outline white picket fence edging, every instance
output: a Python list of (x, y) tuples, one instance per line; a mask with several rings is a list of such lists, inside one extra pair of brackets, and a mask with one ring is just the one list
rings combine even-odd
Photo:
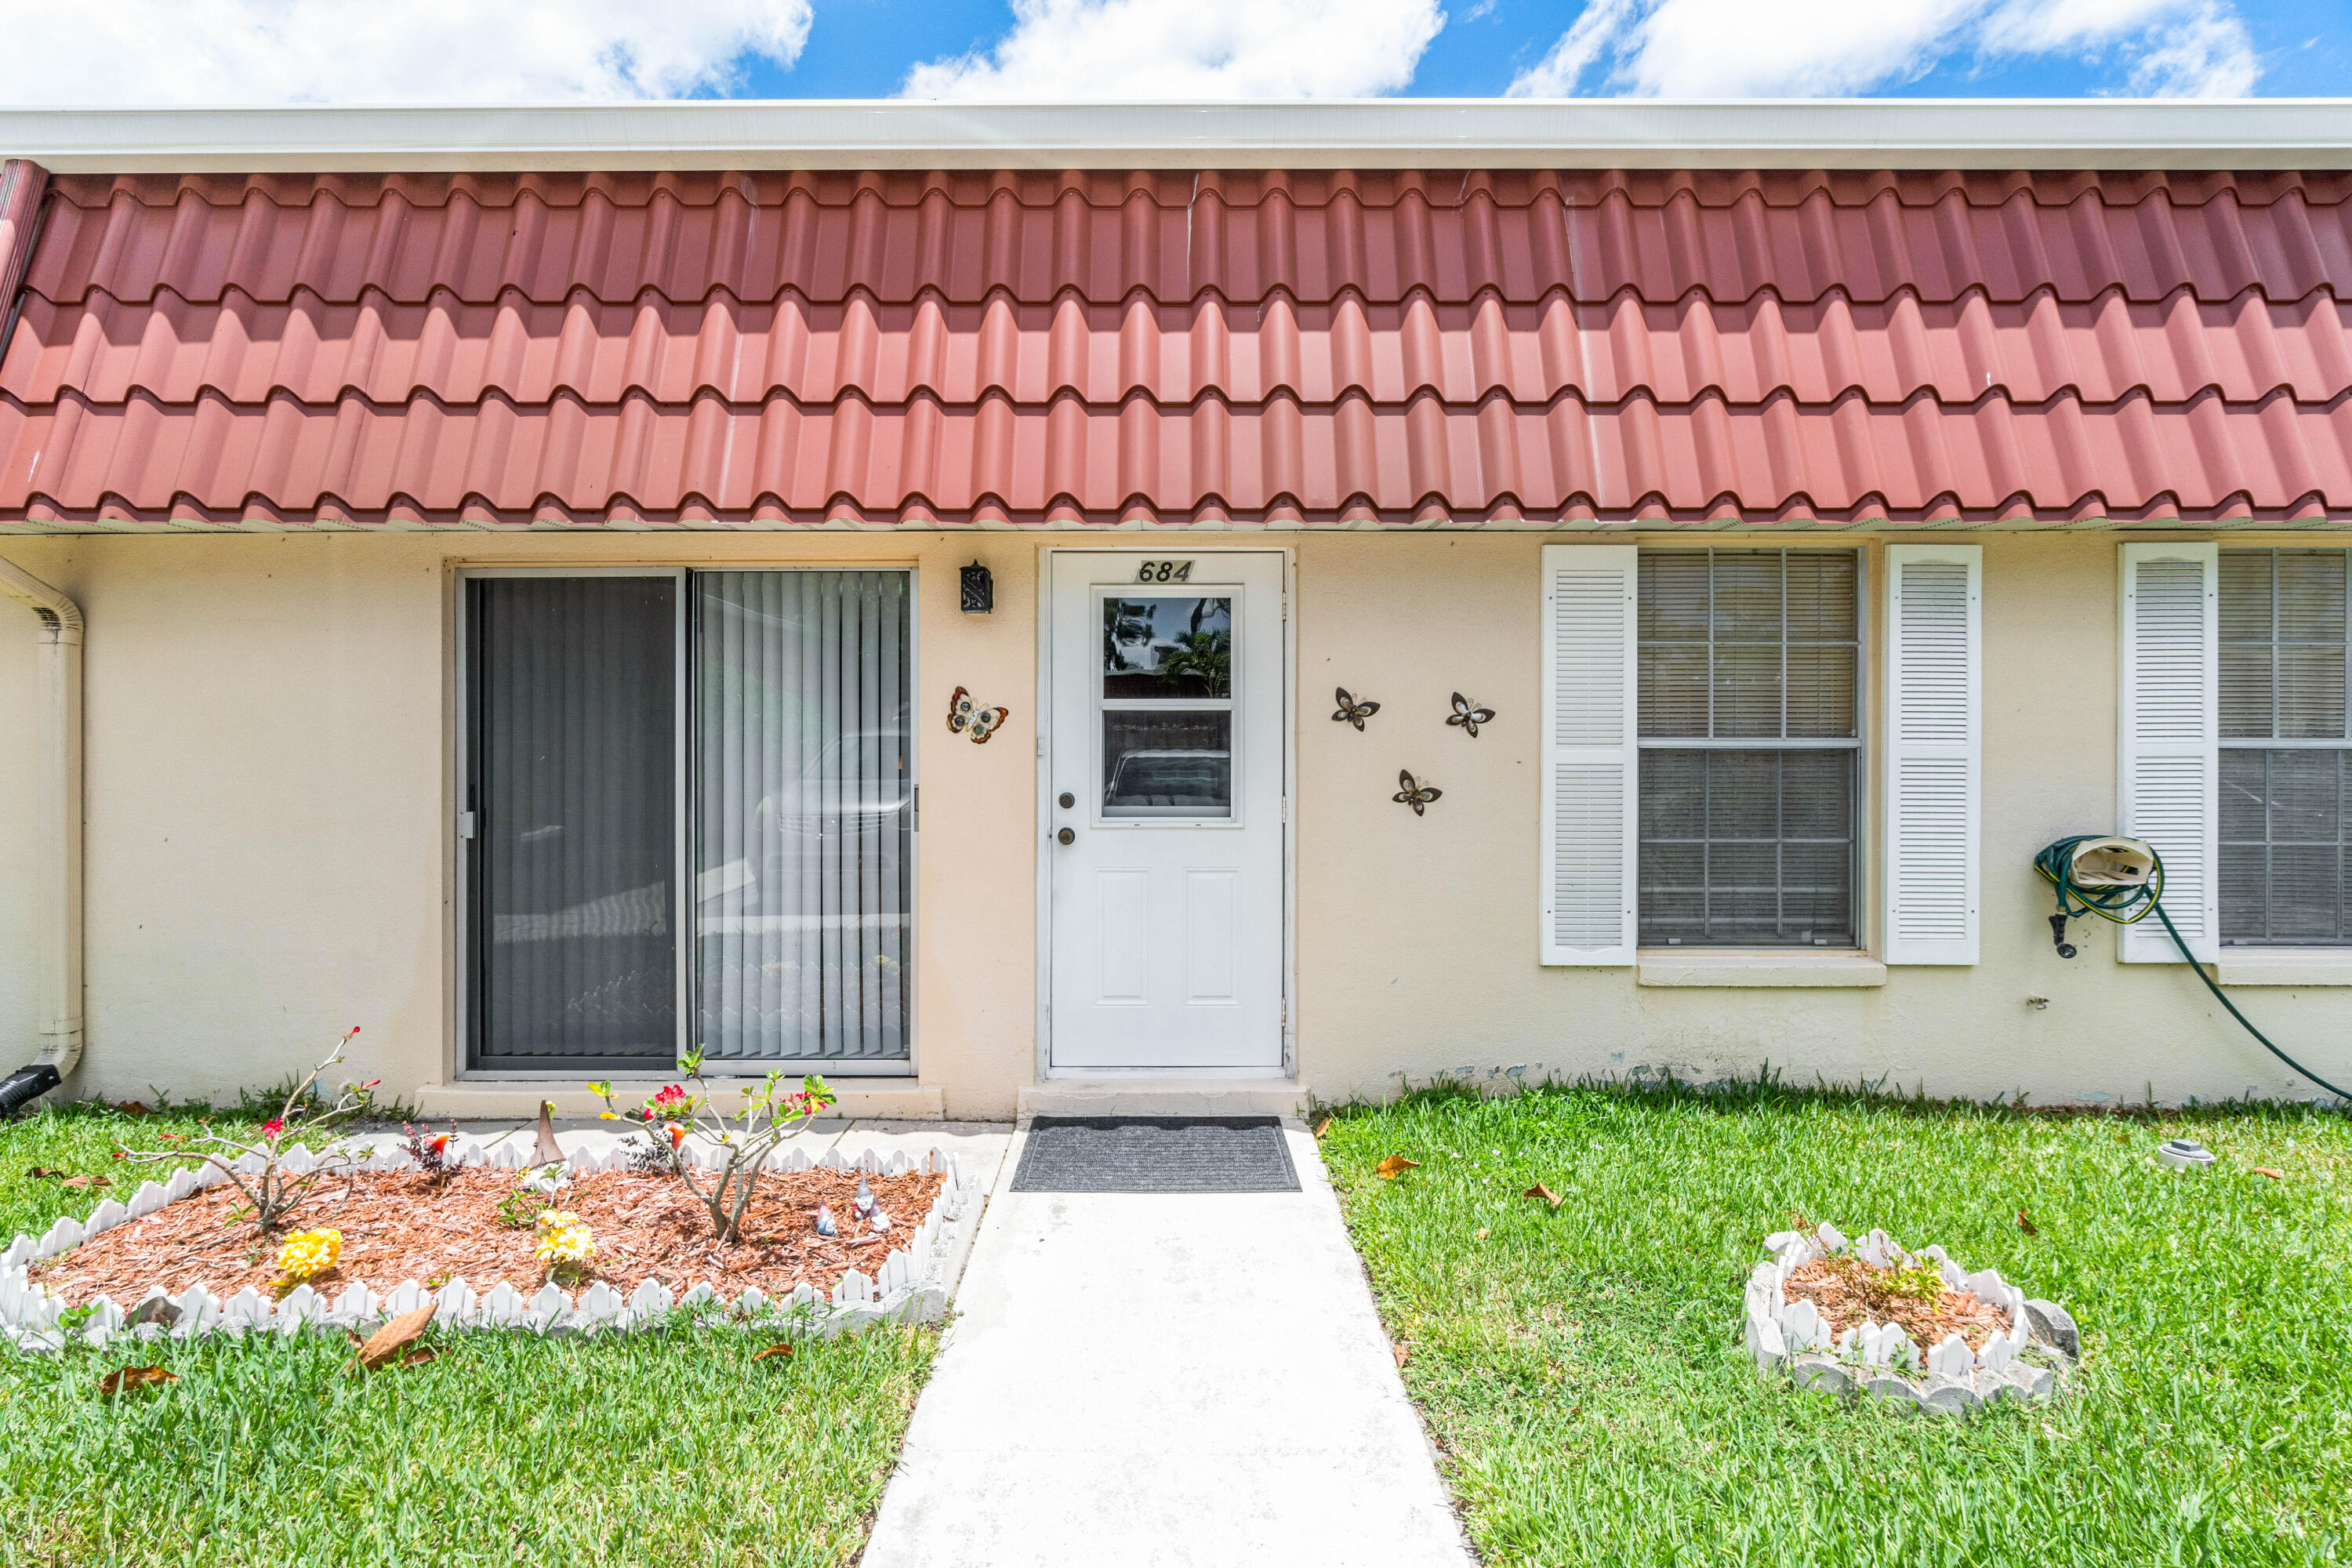
[[(1991, 1268), (1967, 1273), (1937, 1244), (1908, 1253), (1878, 1228), (1854, 1243), (1825, 1221), (1812, 1232), (1776, 1232), (1763, 1244), (1769, 1257), (1751, 1272), (1745, 1292), (1745, 1343), (1761, 1374), (1784, 1373), (1800, 1387), (1836, 1394), (1864, 1393), (1929, 1411), (1958, 1415), (2000, 1399), (2048, 1400), (2063, 1394), (2080, 1344), (2072, 1318), (2053, 1303), (2031, 1299)], [(1896, 1323), (1871, 1323), (1832, 1338), (1829, 1325), (1811, 1300), (1789, 1300), (1784, 1287), (1791, 1272), (1815, 1260), (1849, 1251), (1874, 1268), (1932, 1263), (1947, 1289), (1968, 1295), (2006, 1315), (2009, 1322), (1973, 1352), (1957, 1331), (1935, 1346), (1918, 1347)], [(2048, 1347), (2032, 1357), (2021, 1354), (2031, 1346)]]
[[(650, 1279), (625, 1296), (606, 1282), (593, 1282), (575, 1297), (551, 1282), (528, 1296), (503, 1279), (481, 1293), (460, 1278), (434, 1291), (408, 1279), (383, 1295), (355, 1282), (330, 1300), (305, 1284), (276, 1300), (249, 1286), (224, 1301), (196, 1283), (173, 1296), (161, 1283), (151, 1287), (128, 1310), (101, 1295), (87, 1321), (62, 1327), (68, 1302), (29, 1278), (32, 1264), (49, 1260), (97, 1235), (228, 1179), (215, 1166), (183, 1169), (163, 1183), (144, 1181), (127, 1202), (104, 1199), (83, 1222), (61, 1217), (38, 1237), (20, 1234), (0, 1255), (0, 1334), (26, 1354), (56, 1352), (73, 1336), (99, 1345), (120, 1334), (146, 1338), (357, 1329), (436, 1301), (436, 1324), (459, 1328), (516, 1330), (551, 1335), (629, 1331), (664, 1322), (675, 1310), (709, 1308), (718, 1321), (754, 1325), (788, 1321), (823, 1338), (879, 1321), (929, 1321), (944, 1314), (948, 1288), (934, 1279), (945, 1228), (976, 1215), (979, 1192), (951, 1155), (936, 1145), (919, 1160), (899, 1150), (885, 1157), (869, 1149), (852, 1162), (832, 1148), (814, 1160), (799, 1147), (772, 1160), (769, 1168), (787, 1173), (816, 1168), (877, 1175), (944, 1174), (947, 1178), (923, 1217), (872, 1275), (853, 1268), (824, 1296), (804, 1282), (780, 1299), (750, 1286), (730, 1301), (705, 1281), (678, 1295)], [(464, 1139), (454, 1156), (457, 1164), (516, 1170), (527, 1167), (520, 1141), (509, 1137), (488, 1145)], [(574, 1148), (564, 1161), (572, 1174), (626, 1168), (625, 1148)], [(399, 1170), (413, 1163), (404, 1149), (373, 1148), (352, 1163), (359, 1171)], [(173, 1322), (127, 1324), (153, 1300), (173, 1308)], [(280, 1162), (300, 1171), (326, 1156), (298, 1146)], [(707, 1169), (721, 1163), (716, 1150), (690, 1142), (688, 1154)], [(241, 1172), (259, 1168), (257, 1155), (237, 1161)]]

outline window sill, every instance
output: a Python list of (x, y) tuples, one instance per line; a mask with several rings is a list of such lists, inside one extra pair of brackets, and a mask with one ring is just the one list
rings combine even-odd
[(2290, 949), (2224, 948), (2215, 967), (2217, 979), (2222, 985), (2335, 987), (2352, 986), (2352, 949), (2334, 948)]
[(1760, 988), (1875, 988), (1886, 984), (1886, 965), (1866, 953), (1855, 952), (1734, 949), (1643, 949), (1637, 952), (1635, 979), (1639, 985)]

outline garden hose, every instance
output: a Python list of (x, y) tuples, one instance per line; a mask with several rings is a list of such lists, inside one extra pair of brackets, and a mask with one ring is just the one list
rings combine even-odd
[[(2063, 941), (2065, 921), (2072, 916), (2093, 915), (2120, 925), (2131, 925), (2154, 913), (2191, 970), (2210, 993), (2259, 1043), (2296, 1073), (2351, 1105), (2352, 1094), (2307, 1069), (2273, 1043), (2236, 1006), (2192, 953), (2160, 903), (2163, 879), (2162, 863), (2153, 847), (2133, 841), (2080, 836), (2053, 842), (2035, 856), (2034, 868), (2056, 888), (2059, 910), (2051, 920), (2061, 957), (2074, 957), (2074, 949)], [(2101, 851), (2127, 842), (2149, 862), (2144, 880), (2128, 880), (2110, 876), (2094, 876), (2084, 881), (2076, 865), (2077, 853)]]

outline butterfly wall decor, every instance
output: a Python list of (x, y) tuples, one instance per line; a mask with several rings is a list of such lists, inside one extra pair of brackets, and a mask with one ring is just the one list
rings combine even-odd
[(1365, 721), (1380, 710), (1381, 704), (1376, 700), (1357, 700), (1345, 687), (1335, 688), (1335, 698), (1339, 707), (1332, 716), (1333, 721), (1350, 722), (1358, 731), (1365, 730)]
[(951, 733), (968, 733), (973, 743), (984, 743), (1010, 714), (1007, 707), (980, 707), (971, 697), (966, 688), (959, 686), (952, 692), (948, 718), (948, 727)]
[(1453, 713), (1446, 720), (1447, 725), (1462, 727), (1471, 738), (1475, 738), (1482, 724), (1491, 722), (1496, 716), (1495, 710), (1472, 704), (1459, 691), (1452, 694)]
[(1399, 774), (1400, 790), (1392, 798), (1395, 802), (1409, 805), (1416, 817), (1424, 815), (1427, 805), (1439, 799), (1443, 792), (1433, 786), (1418, 784), (1411, 771), (1401, 771)]

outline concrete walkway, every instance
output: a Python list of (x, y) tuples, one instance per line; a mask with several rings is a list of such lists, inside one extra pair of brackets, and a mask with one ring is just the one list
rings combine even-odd
[(1192, 1564), (1465, 1568), (1471, 1561), (1309, 1135), (1287, 1133), (1304, 1191), (1280, 1194), (1125, 1195), (1018, 1194), (1008, 1191), (1020, 1141), (1007, 1156), (957, 1300), (959, 1316), (919, 1406), (862, 1563), (865, 1568)]

